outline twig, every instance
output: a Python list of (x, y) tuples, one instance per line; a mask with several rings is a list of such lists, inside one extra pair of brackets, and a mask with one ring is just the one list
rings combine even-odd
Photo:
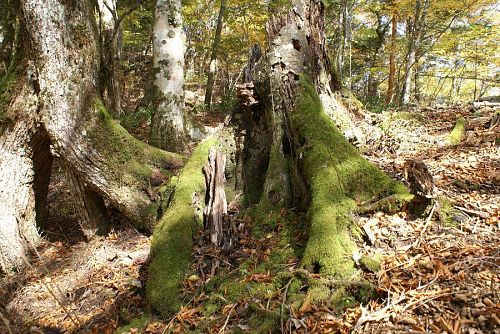
[(235, 303), (231, 308), (224, 324), (220, 330), (219, 330), (218, 334), (224, 333), (225, 331), (225, 327), (226, 327), (231, 316), (232, 312), (234, 309), (238, 304), (239, 303)]
[(282, 333), (284, 333), (284, 321), (283, 317), (284, 305), (286, 301), (288, 290), (293, 278), (291, 278), (286, 285), (282, 300), (280, 311), (280, 315), (281, 329)]
[(489, 217), (488, 215), (481, 212), (480, 212), (473, 210), (468, 209), (458, 206), (454, 205), (453, 207), (458, 210), (461, 211), (465, 212), (463, 213), (468, 213), (479, 217), (484, 219), (488, 219)]
[(422, 231), (421, 229), (420, 234), (416, 241), (412, 244), (412, 247), (415, 248), (419, 246), (422, 239), (426, 231), (429, 226), (435, 210), (436, 206), (436, 202), (434, 202), (430, 213), (424, 225)]
[(9, 325), (9, 321), (3, 316), (2, 312), (0, 312), (0, 317), (4, 323), (9, 333), (9, 334), (13, 334)]
[(396, 301), (388, 303), (385, 307), (376, 311), (369, 313), (366, 308), (360, 306), (362, 313), (360, 317), (357, 321), (354, 327), (354, 331), (360, 327), (365, 323), (375, 321), (379, 321), (388, 317), (391, 315), (388, 310), (392, 309), (401, 302), (408, 298), (404, 294), (399, 297)]
[[(179, 314), (180, 316), (181, 311), (178, 311), (172, 318), (169, 322), (165, 328), (162, 332), (161, 334), (165, 334), (167, 330), (171, 326), (173, 322), (177, 317)], [(196, 295), (196, 292), (191, 299), (185, 304), (188, 305), (189, 305), (194, 299)]]

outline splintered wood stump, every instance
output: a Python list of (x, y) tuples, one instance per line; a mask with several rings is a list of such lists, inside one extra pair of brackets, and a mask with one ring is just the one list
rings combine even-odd
[(225, 250), (229, 250), (232, 246), (231, 235), (231, 226), (227, 210), (227, 201), (224, 187), (225, 181), (224, 170), (225, 172), (226, 156), (222, 152), (218, 152), (212, 147), (209, 153), (208, 162), (204, 168), (204, 172), (206, 180), (206, 189), (207, 187), (205, 202), (206, 206), (204, 210), (204, 225), (209, 233), (211, 242), (215, 245)]

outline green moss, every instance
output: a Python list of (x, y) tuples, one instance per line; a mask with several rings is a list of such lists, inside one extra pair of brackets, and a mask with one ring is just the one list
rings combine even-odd
[(348, 227), (351, 221), (351, 213), (357, 208), (357, 203), (377, 197), (383, 197), (394, 193), (407, 192), (405, 188), (388, 177), (375, 166), (364, 159), (352, 145), (348, 143), (329, 117), (324, 112), (319, 98), (314, 88), (306, 78), (300, 77), (296, 109), (291, 118), (292, 128), (305, 143), (298, 149), (301, 156), (302, 172), (310, 188), (311, 202), (308, 212), (308, 219), (310, 223), (310, 233), (303, 259), (303, 265), (310, 270), (329, 276), (348, 277), (354, 270), (354, 263), (351, 256), (356, 247), (349, 235)]
[(273, 333), (277, 332), (280, 328), (280, 314), (279, 310), (267, 310), (263, 309), (256, 304), (250, 304), (248, 308), (250, 310), (248, 311), (250, 318), (249, 322), (249, 326), (252, 330), (252, 333), (259, 334), (264, 334)]
[(16, 68), (17, 70), (17, 56), (15, 56), (5, 75), (0, 79), (0, 125), (9, 121), (13, 117), (8, 114), (8, 107), (12, 99), (13, 93), (15, 92), (18, 74)]
[(448, 226), (455, 227), (458, 225), (454, 218), (457, 214), (461, 213), (453, 207), (453, 205), (448, 198), (444, 197), (439, 197), (437, 200), (439, 207), (439, 216), (440, 220), (444, 225)]
[(422, 123), (426, 122), (426, 120), (421, 114), (409, 112), (396, 112), (391, 118), (395, 120), (405, 120), (415, 124)]
[(450, 134), (448, 138), (449, 143), (453, 145), (457, 145), (464, 139), (465, 135), (466, 122), (465, 118), (461, 117), (456, 121), (454, 128)]
[(133, 329), (137, 329), (137, 333), (145, 333), (145, 329), (151, 320), (151, 315), (149, 314), (144, 314), (142, 317), (133, 319), (130, 323), (124, 326), (120, 327), (116, 329), (115, 334), (122, 334), (129, 333)]
[(192, 205), (193, 199), (193, 194), (197, 194), (200, 199), (204, 199), (205, 183), (202, 168), (208, 157), (209, 148), (215, 144), (216, 140), (212, 139), (200, 143), (178, 178), (173, 197), (167, 210), (154, 230), (151, 246), (151, 264), (149, 270), (147, 289), (147, 295), (151, 306), (157, 311), (163, 314), (173, 313), (179, 309), (181, 302), (178, 298), (180, 285), (186, 267), (190, 261), (193, 242), (193, 235), (200, 227), (193, 218), (195, 209)]
[(381, 268), (381, 260), (379, 257), (375, 256), (371, 257), (367, 256), (362, 256), (360, 259), (360, 264), (367, 268), (369, 270), (374, 273), (377, 273)]
[[(145, 177), (149, 177), (152, 168), (164, 169), (174, 169), (179, 167), (183, 164), (183, 159), (180, 155), (162, 150), (148, 145), (130, 135), (119, 123), (112, 119), (105, 107), (100, 99), (94, 98), (93, 105), (99, 121), (89, 134), (98, 151), (106, 157), (108, 165), (111, 171), (117, 174), (122, 174), (126, 177), (126, 173), (130, 171), (136, 176)], [(132, 176), (131, 181), (137, 178)]]
[[(150, 180), (153, 169), (164, 171), (166, 179), (172, 175), (172, 170), (181, 167), (183, 163), (183, 158), (178, 154), (167, 152), (151, 146), (135, 138), (126, 131), (119, 123), (112, 119), (99, 97), (92, 100), (92, 107), (95, 114), (89, 119), (90, 129), (87, 135), (99, 155), (103, 157), (102, 161), (106, 166), (107, 170), (117, 182), (119, 187), (126, 187), (134, 189), (146, 189), (150, 187)], [(141, 217), (139, 227), (149, 230), (156, 221), (159, 207), (158, 203), (151, 203), (145, 207), (141, 208), (138, 213)]]

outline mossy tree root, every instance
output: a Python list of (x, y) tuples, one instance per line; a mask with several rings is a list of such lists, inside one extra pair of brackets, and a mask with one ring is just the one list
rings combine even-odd
[(301, 76), (298, 83), (296, 108), (290, 118), (293, 131), (297, 136), (298, 143), (304, 143), (297, 150), (302, 173), (310, 189), (311, 203), (308, 212), (310, 227), (310, 233), (302, 261), (304, 268), (329, 276), (345, 278), (354, 271), (354, 262), (351, 257), (356, 245), (351, 239), (348, 230), (352, 214), (357, 209), (357, 203), (396, 194), (398, 199), (410, 199), (410, 195), (402, 184), (393, 180), (372, 164), (363, 158), (359, 153), (344, 137), (323, 110), (321, 102), (314, 87), (306, 77)]
[(378, 200), (366, 202), (361, 204), (355, 211), (360, 214), (372, 213), (378, 211), (382, 211), (388, 213), (394, 213), (402, 210), (406, 204), (412, 200), (414, 196), (410, 194), (403, 193), (401, 194), (394, 194), (383, 198)]
[(193, 236), (201, 226), (201, 220), (195, 220), (196, 209), (201, 214), (201, 208), (196, 202), (196, 198), (203, 202), (205, 190), (205, 179), (202, 172), (202, 168), (206, 162), (210, 147), (216, 143), (216, 139), (208, 139), (198, 145), (191, 157), (177, 179), (173, 196), (165, 212), (156, 227), (153, 233), (151, 248), (151, 258), (147, 286), (147, 296), (151, 307), (156, 311), (164, 315), (174, 313), (179, 309), (181, 302), (178, 298), (180, 286), (186, 267), (191, 260), (191, 254), (193, 243)]

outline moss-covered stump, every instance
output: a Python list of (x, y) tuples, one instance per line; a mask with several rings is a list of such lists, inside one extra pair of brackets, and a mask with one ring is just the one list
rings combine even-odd
[(383, 198), (396, 193), (401, 201), (410, 200), (411, 196), (402, 184), (391, 179), (375, 166), (364, 159), (354, 147), (346, 141), (333, 122), (323, 110), (321, 102), (312, 84), (303, 75), (299, 80), (296, 107), (290, 119), (293, 130), (297, 135), (298, 142), (302, 144), (297, 150), (302, 173), (310, 189), (311, 199), (308, 215), (310, 226), (310, 233), (302, 262), (307, 269), (329, 276), (346, 277), (354, 271), (352, 256), (355, 246), (350, 237), (348, 227), (351, 221), (351, 216), (359, 203), (375, 198)]
[(152, 308), (162, 314), (168, 314), (176, 311), (181, 305), (178, 299), (180, 284), (186, 267), (190, 261), (193, 243), (193, 236), (201, 226), (200, 221), (196, 222), (195, 217), (195, 206), (202, 203), (195, 203), (197, 198), (199, 202), (203, 201), (205, 189), (205, 180), (201, 169), (206, 163), (210, 147), (216, 144), (216, 139), (210, 139), (199, 144), (177, 179), (173, 196), (166, 211), (156, 227), (153, 234), (151, 248), (151, 258), (147, 286), (147, 297)]
[(458, 145), (464, 139), (465, 135), (465, 130), (467, 122), (466, 122), (465, 118), (461, 117), (457, 119), (456, 123), (453, 129), (448, 138), (448, 142), (452, 145)]

